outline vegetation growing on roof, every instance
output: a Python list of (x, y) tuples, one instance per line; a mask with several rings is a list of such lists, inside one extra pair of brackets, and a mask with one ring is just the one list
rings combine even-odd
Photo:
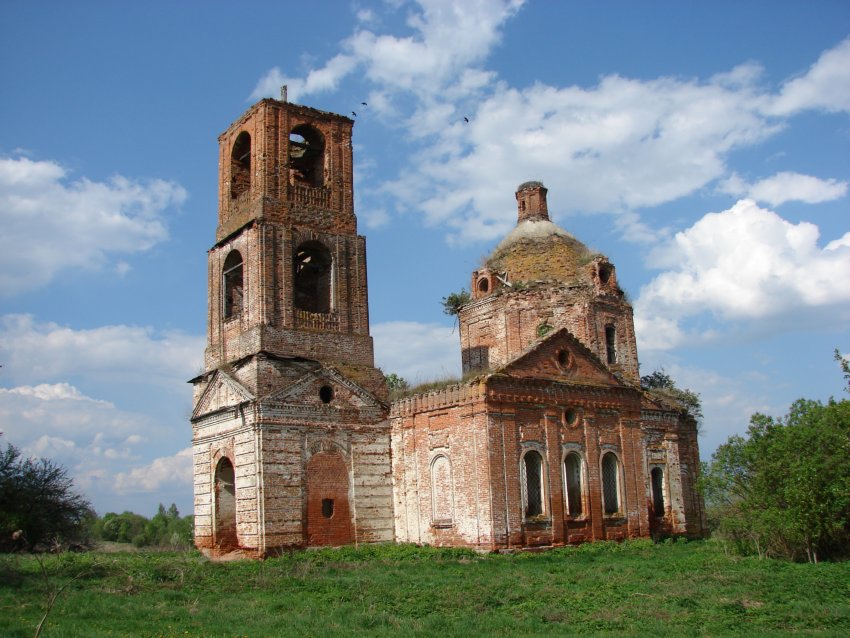
[(463, 306), (467, 304), (471, 299), (470, 293), (465, 289), (461, 289), (461, 292), (454, 292), (442, 298), (441, 303), (443, 307), (444, 313), (450, 316), (457, 316)]
[(642, 376), (640, 380), (641, 386), (651, 396), (666, 404), (671, 404), (684, 410), (697, 421), (697, 425), (700, 426), (703, 416), (700, 395), (690, 390), (678, 388), (672, 378), (661, 367), (649, 375)]

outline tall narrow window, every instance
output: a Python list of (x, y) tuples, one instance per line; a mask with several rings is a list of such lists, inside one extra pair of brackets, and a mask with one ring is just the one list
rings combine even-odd
[(300, 125), (292, 129), (289, 139), (289, 162), (291, 178), (294, 183), (315, 187), (322, 186), (324, 182), (324, 140), (322, 135), (319, 131), (308, 125)]
[(609, 324), (605, 326), (605, 339), (606, 345), (607, 361), (609, 364), (613, 364), (617, 363), (616, 348), (616, 332), (614, 324)]
[(604, 513), (607, 515), (613, 515), (619, 513), (621, 508), (620, 500), (619, 461), (614, 453), (606, 452), (602, 459), (602, 476), (603, 498)]
[(653, 514), (657, 517), (661, 517), (665, 515), (665, 507), (663, 491), (663, 470), (659, 467), (654, 467), (651, 472), (651, 486), (653, 509)]
[(525, 501), (524, 513), (526, 518), (530, 518), (542, 515), (544, 513), (543, 504), (543, 470), (542, 457), (538, 452), (531, 450), (524, 455), (523, 460), (523, 470)]
[(298, 247), (295, 254), (294, 263), (294, 296), (295, 306), (300, 309), (316, 313), (330, 313), (331, 304), (332, 258), (327, 248), (319, 242), (308, 242)]
[(224, 319), (229, 319), (237, 316), (241, 313), (243, 305), (243, 260), (241, 255), (238, 250), (233, 250), (228, 255), (225, 261), (223, 271), (223, 303)]
[(447, 526), (452, 523), (453, 515), (453, 485), (450, 459), (443, 455), (439, 455), (432, 460), (431, 469), (432, 513), (432, 523), (436, 526)]
[(251, 139), (249, 134), (243, 131), (238, 136), (234, 144), (231, 154), (231, 198), (235, 199), (249, 190), (251, 179)]
[(583, 512), (582, 501), (582, 463), (580, 455), (574, 451), (566, 455), (564, 463), (565, 482), (566, 486), (568, 516), (575, 517), (581, 516)]

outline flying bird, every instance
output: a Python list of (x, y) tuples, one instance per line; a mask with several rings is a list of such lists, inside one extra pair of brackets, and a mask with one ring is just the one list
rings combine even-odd
[(465, 123), (469, 123), (469, 121), (468, 117), (464, 117), (463, 119)]
[(365, 106), (369, 105), (365, 102), (361, 102), (361, 105)]
[(357, 116), (356, 112), (352, 111), (351, 113), (353, 117), (357, 117)]

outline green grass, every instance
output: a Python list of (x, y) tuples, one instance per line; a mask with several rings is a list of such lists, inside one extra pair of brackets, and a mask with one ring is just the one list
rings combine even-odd
[(808, 634), (850, 636), (850, 563), (808, 565), (727, 556), (712, 542), (650, 544), (647, 540), (618, 544), (603, 543), (516, 555), (478, 555), (469, 551), (387, 545), (300, 552), (261, 562), (210, 563), (194, 553), (99, 553), (46, 556), (39, 561), (29, 556), (0, 557), (0, 636), (33, 636), (51, 592), (65, 585), (47, 619), (42, 636), (206, 636), (441, 635), (445, 636), (586, 634), (620, 636), (653, 635)]

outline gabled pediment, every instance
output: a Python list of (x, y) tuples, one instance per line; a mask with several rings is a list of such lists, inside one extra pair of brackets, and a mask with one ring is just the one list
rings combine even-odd
[(222, 370), (216, 370), (211, 376), (194, 409), (192, 415), (193, 420), (203, 415), (239, 405), (255, 399), (254, 395), (250, 392), (240, 383)]
[(515, 358), (497, 370), (498, 373), (519, 378), (541, 378), (597, 385), (618, 386), (624, 385), (599, 359), (596, 355), (585, 346), (566, 329), (560, 329), (535, 343)]
[(332, 367), (323, 367), (306, 374), (279, 392), (266, 396), (261, 400), (261, 404), (290, 405), (304, 407), (326, 407), (340, 409), (384, 409), (383, 404), (365, 389)]

